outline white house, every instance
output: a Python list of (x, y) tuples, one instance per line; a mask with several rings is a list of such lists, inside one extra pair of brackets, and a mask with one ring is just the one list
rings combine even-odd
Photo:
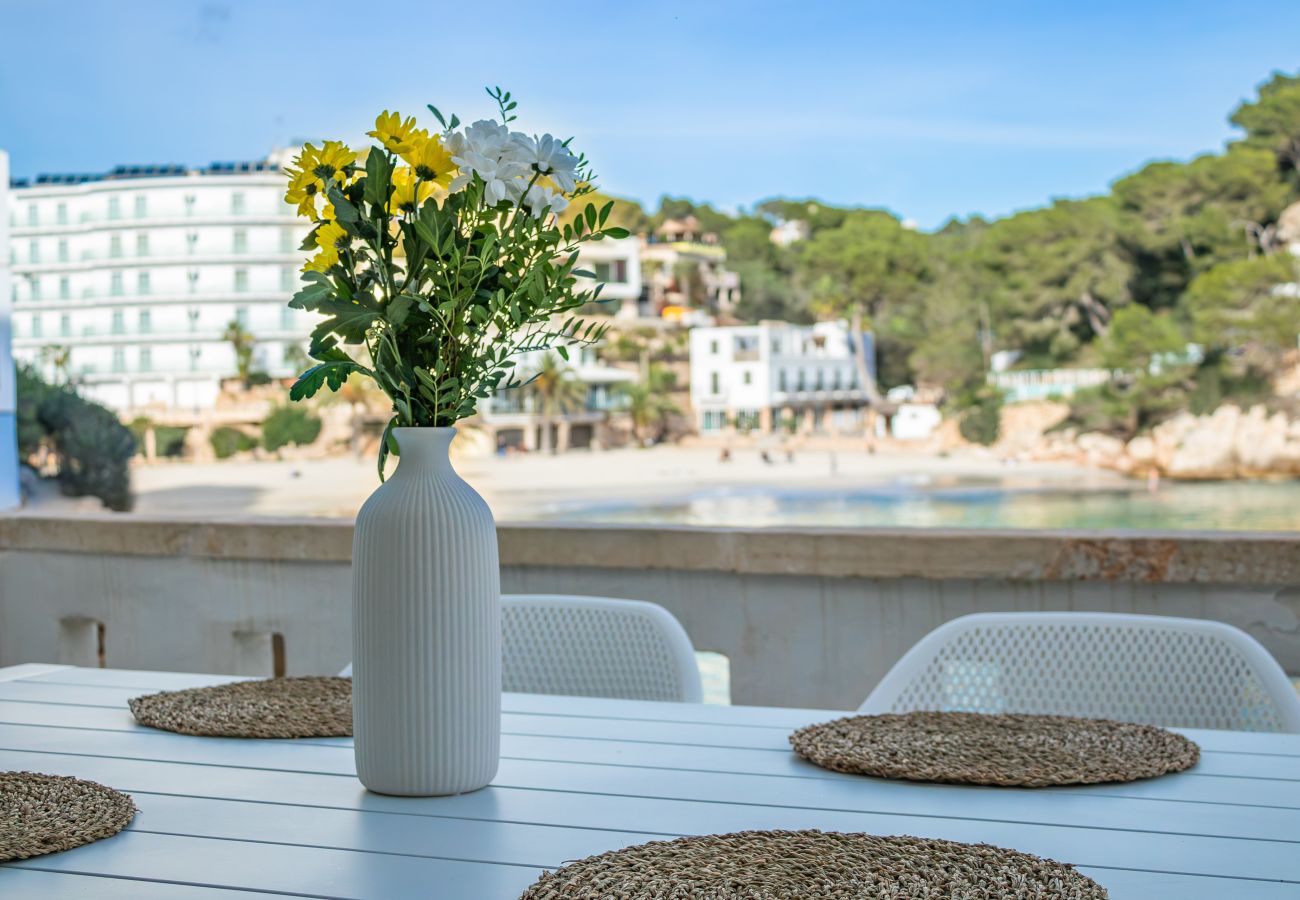
[[(743, 429), (774, 432), (794, 425), (810, 431), (852, 430), (860, 427), (867, 396), (860, 383), (847, 322), (823, 322), (808, 326), (766, 320), (756, 325), (697, 327), (690, 332), (690, 394), (697, 425), (701, 434), (718, 434), (732, 425)], [(871, 334), (865, 334), (868, 372), (875, 373), (874, 345)]]
[(234, 349), (221, 336), (231, 321), (239, 321), (256, 340), (255, 367), (275, 377), (294, 374), (296, 350), (303, 347), (312, 326), (310, 314), (286, 307), (297, 286), (304, 253), (298, 249), (307, 227), (283, 201), (283, 159), (274, 157), (253, 162), (217, 163), (197, 170), (177, 166), (119, 167), (101, 175), (46, 175), (13, 182), (8, 213), (13, 280), (6, 296), (14, 306), (14, 355), (55, 375), (55, 358), (88, 396), (126, 413), (154, 409), (197, 410), (214, 405), (221, 379), (236, 374)]
[(603, 283), (600, 295), (601, 301), (606, 301), (604, 313), (624, 317), (635, 317), (642, 290), (641, 247), (640, 240), (634, 237), (619, 239), (607, 239), (585, 242), (580, 246), (578, 268), (593, 273), (596, 281)]

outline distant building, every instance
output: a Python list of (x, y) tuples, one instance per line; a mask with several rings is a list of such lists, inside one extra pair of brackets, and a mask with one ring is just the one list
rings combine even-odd
[(596, 281), (603, 284), (600, 295), (606, 313), (624, 318), (637, 316), (638, 303), (643, 292), (641, 258), (641, 242), (636, 236), (620, 239), (607, 239), (582, 243), (580, 248), (578, 268), (593, 273)]
[(699, 223), (692, 215), (682, 220), (667, 220), (644, 245), (641, 252), (644, 287), (642, 315), (661, 316), (666, 308), (699, 310), (705, 313), (726, 316), (734, 310), (740, 299), (740, 282), (737, 274), (725, 268), (726, 255), (715, 234), (701, 232)]
[(810, 236), (810, 225), (804, 220), (791, 220), (783, 222), (772, 229), (770, 233), (770, 239), (773, 244), (784, 247), (806, 239)]
[(11, 346), (12, 325), (8, 243), (9, 213), (9, 192), (8, 157), (4, 151), (0, 151), (0, 510), (16, 508), (20, 503), (16, 424), (16, 394), (15, 371)]
[[(807, 326), (769, 321), (755, 325), (699, 327), (690, 331), (690, 395), (697, 426), (702, 434), (718, 434), (731, 427), (773, 433), (792, 426), (808, 431), (850, 431), (862, 427), (867, 394), (860, 383), (847, 322), (825, 322)], [(868, 372), (875, 374), (874, 343), (870, 334), (865, 334)]]
[[(525, 386), (498, 392), (480, 402), (477, 423), (495, 447), (529, 450), (554, 449), (560, 452), (571, 449), (596, 449), (620, 442), (627, 433), (625, 387), (635, 382), (636, 376), (628, 371), (600, 365), (593, 347), (570, 347), (570, 361), (564, 364), (571, 378), (583, 386), (571, 406), (550, 416), (544, 415), (538, 397)], [(518, 377), (525, 382), (541, 365), (545, 351), (534, 351), (516, 357)]]
[(47, 175), (13, 182), (6, 220), (11, 230), (12, 285), (5, 291), (14, 308), (14, 355), (56, 377), (64, 373), (80, 382), (85, 395), (128, 414), (156, 410), (201, 410), (215, 404), (221, 380), (236, 374), (235, 350), (222, 336), (231, 321), (239, 322), (255, 339), (254, 368), (275, 377), (294, 374), (298, 352), (305, 347), (313, 316), (286, 306), (298, 286), (305, 225), (283, 201), (285, 160), (276, 157), (251, 162), (217, 163), (198, 169), (170, 166), (119, 167), (98, 175)]

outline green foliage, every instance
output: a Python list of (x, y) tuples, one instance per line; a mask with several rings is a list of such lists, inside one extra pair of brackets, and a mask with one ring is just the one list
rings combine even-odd
[(1157, 373), (1137, 373), (1112, 382), (1079, 391), (1072, 400), (1070, 414), (1057, 428), (1074, 427), (1081, 431), (1099, 431), (1127, 440), (1188, 407), (1190, 390), (1195, 386), (1191, 370), (1186, 367), (1172, 367)]
[(231, 319), (222, 335), (222, 339), (230, 344), (236, 357), (236, 374), (246, 387), (251, 385), (254, 374), (252, 367), (254, 354), (256, 346), (254, 337), (248, 329), (237, 319)]
[(1267, 150), (1275, 154), (1280, 168), (1290, 173), (1294, 180), (1300, 173), (1300, 75), (1290, 76), (1276, 71), (1270, 80), (1259, 88), (1258, 100), (1241, 104), (1233, 113), (1230, 121), (1246, 132), (1245, 144)]
[(988, 386), (981, 386), (969, 394), (962, 402), (963, 407), (958, 424), (960, 434), (968, 441), (986, 446), (996, 443), (1000, 435), (1000, 421), (1003, 402), (1003, 396), (1001, 392)]
[[(37, 400), (34, 420), (28, 419), (27, 430), (37, 425), (43, 433), (39, 443), (49, 447), (56, 455), (58, 463), (58, 479), (61, 491), (70, 496), (95, 496), (112, 510), (125, 511), (133, 506), (129, 462), (136, 449), (135, 439), (130, 430), (120, 422), (114, 413), (101, 405), (83, 399), (72, 388), (65, 386), (38, 388), (38, 380), (29, 372), (19, 385), (20, 392), (29, 392), (28, 401)], [(32, 438), (30, 434), (19, 442), (30, 449)], [(20, 406), (25, 402), (20, 394)]]
[(156, 425), (147, 417), (141, 416), (132, 420), (127, 426), (135, 438), (138, 452), (143, 454), (146, 440), (146, 434), (151, 427), (154, 432), (156, 455), (163, 457), (179, 457), (183, 455), (186, 436), (189, 429), (184, 427), (164, 426)]
[(625, 228), (630, 234), (646, 234), (651, 228), (651, 219), (640, 203), (635, 200), (606, 194), (598, 190), (594, 190), (584, 196), (584, 203), (571, 205), (559, 217), (560, 224), (573, 224), (583, 213), (586, 203), (594, 204), (598, 209), (611, 202), (613, 206), (606, 221), (609, 226)]
[(226, 426), (222, 426), (215, 429), (210, 436), (210, 442), (215, 455), (219, 459), (226, 459), (237, 453), (252, 450), (257, 446), (257, 441), (247, 433), (237, 428)]
[(1148, 307), (1131, 304), (1115, 313), (1109, 330), (1102, 340), (1101, 359), (1106, 367), (1118, 369), (1133, 368), (1142, 371), (1148, 370), (1157, 358), (1181, 353), (1186, 345), (1186, 340), (1169, 313), (1154, 313)]
[(18, 362), (16, 369), (16, 424), (19, 460), (27, 460), (48, 444), (48, 431), (40, 417), (40, 408), (47, 398), (65, 389), (46, 384), (32, 367)]
[(644, 380), (624, 388), (628, 412), (632, 420), (634, 433), (639, 437), (649, 432), (652, 440), (657, 443), (666, 438), (672, 417), (681, 415), (681, 410), (671, 398), (671, 394), (676, 388), (676, 376), (672, 371), (660, 366), (651, 366)]
[(266, 450), (274, 452), (288, 445), (304, 445), (312, 443), (319, 436), (322, 426), (321, 419), (305, 407), (289, 405), (275, 408), (262, 424), (262, 445)]
[(1300, 279), (1300, 267), (1289, 253), (1273, 256), (1259, 256), (1225, 263), (1208, 271), (1194, 280), (1184, 296), (1195, 338), (1207, 346), (1219, 348), (1238, 347), (1273, 358), (1294, 346), (1300, 325), (1300, 293), (1288, 286)]

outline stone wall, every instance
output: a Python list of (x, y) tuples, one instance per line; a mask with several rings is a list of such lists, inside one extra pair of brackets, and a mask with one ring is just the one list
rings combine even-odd
[[(1220, 619), (1243, 628), (1260, 640), (1291, 673), (1300, 673), (1300, 534), (1163, 534), (906, 530), (721, 529), (502, 524), (499, 528), (504, 591), (601, 594), (660, 602), (680, 618), (698, 648), (724, 652), (731, 660), (733, 702), (852, 709), (912, 643), (942, 622), (969, 612), (1042, 609), (1138, 612)], [(224, 519), (184, 520), (105, 515), (74, 518), (0, 517), (0, 665), (41, 662), (249, 674), (334, 672), (348, 662), (351, 522), (327, 520)]]

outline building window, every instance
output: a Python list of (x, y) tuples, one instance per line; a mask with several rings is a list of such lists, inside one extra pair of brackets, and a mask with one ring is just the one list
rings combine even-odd
[(58, 261), (64, 263), (68, 262), (70, 257), (68, 241), (65, 239), (59, 239), (57, 247)]
[(121, 218), (121, 209), (120, 198), (116, 196), (108, 197), (107, 215), (108, 219), (115, 220)]
[(201, 313), (200, 308), (194, 307), (189, 309), (187, 315), (189, 326), (189, 331), (194, 332), (198, 330), (198, 325)]
[(201, 355), (201, 347), (191, 347), (189, 353), (189, 366), (191, 371), (197, 371), (199, 367), (199, 362)]
[(34, 226), (39, 224), (39, 215), (37, 205), (33, 203), (27, 206), (27, 224), (30, 226)]
[(125, 369), (125, 356), (124, 349), (120, 347), (115, 347), (112, 351), (112, 356), (111, 367), (113, 372), (123, 372)]
[(285, 291), (293, 291), (294, 289), (296, 280), (295, 275), (295, 270), (291, 267), (281, 267), (281, 289)]
[(138, 315), (138, 331), (142, 334), (146, 334), (151, 333), (152, 328), (151, 315), (151, 310), (141, 310)]
[(627, 267), (627, 261), (624, 259), (617, 259), (612, 262), (611, 279), (614, 283), (622, 284), (626, 284), (628, 280)]
[(64, 202), (59, 202), (56, 207), (56, 218), (57, 224), (63, 225), (68, 223), (68, 213), (67, 204)]
[(34, 301), (38, 301), (42, 298), (41, 283), (41, 279), (33, 276), (29, 281), (30, 298)]
[(245, 306), (236, 307), (235, 314), (235, 321), (243, 328), (247, 328), (249, 319), (249, 309)]
[(193, 255), (200, 235), (196, 232), (192, 231), (187, 233), (186, 237), (187, 245), (187, 252)]
[(771, 341), (771, 351), (774, 356), (781, 352), (781, 343), (780, 338), (774, 337)]
[(719, 341), (714, 340), (710, 342), (710, 346), (709, 353), (716, 356), (719, 352)]
[(242, 192), (234, 192), (231, 196), (231, 213), (237, 215), (245, 213), (245, 194)]
[(60, 336), (67, 337), (71, 335), (71, 320), (70, 315), (66, 314), (60, 315)]
[(40, 260), (40, 246), (38, 240), (29, 240), (28, 252), (29, 262), (34, 263), (38, 263)]
[(247, 269), (240, 268), (234, 270), (234, 288), (235, 292), (247, 292), (249, 288), (249, 274)]
[(780, 369), (778, 372), (778, 390), (781, 392), (787, 392), (787, 373), (785, 369)]
[(137, 194), (134, 199), (134, 214), (136, 218), (144, 218), (147, 214), (147, 197), (142, 194)]
[(148, 347), (142, 347), (139, 351), (139, 371), (144, 372), (148, 372), (152, 371), (152, 350)]
[(801, 368), (798, 372), (796, 382), (796, 392), (802, 392), (806, 390), (806, 380), (805, 373)]
[(187, 273), (188, 291), (192, 294), (197, 291), (197, 286), (200, 276), (199, 270), (195, 269), (190, 269)]
[(593, 267), (593, 272), (596, 280), (603, 283), (611, 281), (611, 266), (609, 262), (596, 262)]
[(821, 369), (817, 369), (815, 377), (815, 390), (820, 391), (824, 389), (824, 371)]
[(71, 295), (70, 284), (70, 280), (68, 276), (64, 276), (59, 279), (59, 295), (60, 299), (70, 299)]
[(294, 325), (294, 310), (287, 306), (282, 306), (280, 310), (280, 325), (282, 330), (292, 330)]
[(119, 271), (112, 273), (110, 277), (110, 294), (113, 296), (122, 296), (124, 292), (123, 279), (123, 274)]
[(111, 334), (118, 335), (125, 333), (124, 320), (124, 312), (121, 310), (113, 310), (111, 320)]
[(186, 194), (184, 198), (185, 211), (187, 216), (192, 215), (193, 213), (196, 201), (196, 196), (193, 194)]
[(137, 294), (142, 295), (149, 295), (151, 292), (151, 276), (149, 271), (142, 271), (137, 274)]
[(248, 244), (248, 235), (246, 229), (235, 229), (233, 232), (233, 252), (239, 254), (247, 252)]
[(136, 255), (141, 257), (149, 255), (149, 237), (148, 233), (138, 233), (136, 236)]
[(720, 393), (720, 373), (715, 371), (710, 373), (710, 393), (716, 395)]
[(742, 377), (743, 384), (748, 385), (752, 384), (752, 371), (745, 370)]
[(109, 258), (120, 258), (123, 254), (121, 235), (115, 234), (110, 237)]
[(42, 337), (42, 318), (38, 315), (32, 316), (31, 325), (31, 337), (38, 338)]

